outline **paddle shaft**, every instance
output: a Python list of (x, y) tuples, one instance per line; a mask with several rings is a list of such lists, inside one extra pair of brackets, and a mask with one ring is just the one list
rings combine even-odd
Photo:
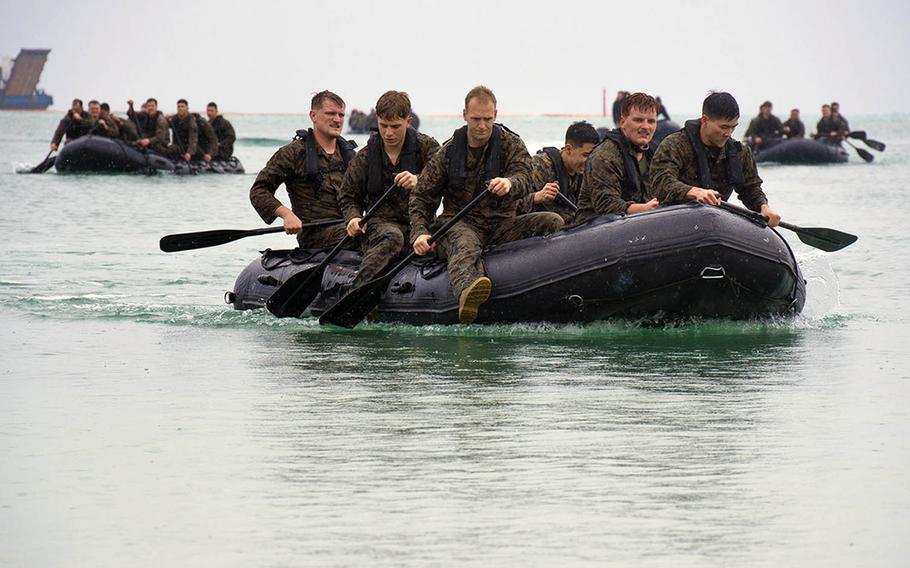
[(854, 149), (861, 158), (868, 163), (874, 161), (874, 156), (866, 150), (857, 147), (848, 140), (850, 139), (845, 138), (844, 141), (845, 142)]
[[(274, 233), (285, 232), (284, 226), (276, 226), (247, 230), (217, 230), (167, 235), (160, 240), (160, 248), (165, 252), (174, 252), (215, 246), (231, 242), (248, 237)], [(322, 227), (342, 223), (344, 219), (327, 219), (309, 222), (304, 224), (304, 229)]]
[[(778, 226), (795, 232), (802, 242), (826, 252), (832, 252), (848, 246), (857, 240), (857, 236), (833, 229), (825, 228), (812, 228), (802, 227), (781, 221)], [(722, 201), (719, 206), (734, 213), (743, 215), (766, 222), (766, 218), (759, 213)]]
[(574, 212), (578, 212), (578, 206), (574, 203), (564, 194), (560, 192), (557, 192), (556, 197), (562, 200), (563, 204)]
[[(275, 291), (267, 302), (267, 307), (272, 314), (278, 317), (299, 317), (318, 294), (318, 290), (308, 290), (317, 277), (321, 279), (322, 273), (330, 261), (335, 258), (344, 247), (351, 239), (350, 235), (345, 235), (319, 264), (298, 274), (303, 277), (303, 281), (295, 281), (294, 275), (290, 278)], [(362, 228), (398, 186), (394, 182), (377, 201), (369, 208), (361, 219), (360, 223)], [(288, 294), (287, 289), (292, 289)]]

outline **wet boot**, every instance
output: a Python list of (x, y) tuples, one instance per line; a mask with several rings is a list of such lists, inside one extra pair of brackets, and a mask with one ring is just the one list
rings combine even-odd
[(480, 277), (468, 286), (461, 294), (459, 300), (459, 319), (462, 324), (469, 324), (474, 322), (478, 314), (479, 306), (485, 302), (491, 296), (492, 286), (490, 279), (486, 277)]

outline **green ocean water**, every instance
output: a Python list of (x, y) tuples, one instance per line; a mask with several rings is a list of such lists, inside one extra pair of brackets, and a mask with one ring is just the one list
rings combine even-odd
[[(292, 246), (287, 236), (273, 235), (180, 254), (162, 254), (156, 244), (164, 233), (261, 226), (248, 201), (248, 189), (259, 167), (306, 119), (302, 116), (236, 116), (237, 154), (249, 172), (242, 176), (19, 175), (16, 168), (43, 158), (58, 115), (0, 112), (0, 346), (0, 565), (218, 565), (500, 565), (505, 564), (902, 566), (908, 556), (906, 510), (910, 503), (907, 339), (910, 335), (907, 180), (910, 175), (910, 115), (850, 117), (852, 125), (889, 144), (872, 165), (856, 158), (839, 166), (761, 167), (771, 205), (793, 224), (835, 227), (861, 236), (856, 244), (837, 253), (820, 253), (787, 234), (809, 283), (806, 309), (798, 318), (769, 322), (702, 322), (668, 328), (644, 328), (621, 321), (575, 326), (417, 327), (367, 324), (353, 331), (320, 328), (314, 320), (278, 320), (263, 312), (234, 312), (220, 298), (260, 249)], [(505, 121), (532, 149), (560, 143), (568, 118), (524, 117)], [(422, 129), (442, 141), (459, 125), (457, 120), (422, 117)]]

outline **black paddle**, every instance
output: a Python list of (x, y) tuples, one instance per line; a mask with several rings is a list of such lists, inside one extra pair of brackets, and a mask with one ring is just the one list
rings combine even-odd
[(51, 157), (51, 154), (56, 150), (51, 149), (48, 153), (43, 161), (29, 170), (28, 169), (28, 173), (37, 174), (45, 173), (47, 171), (54, 165), (56, 157)]
[(574, 212), (578, 211), (577, 205), (570, 200), (565, 194), (559, 192), (555, 195), (562, 200), (563, 204)]
[[(284, 226), (277, 226), (248, 230), (239, 230), (225, 229), (167, 235), (161, 238), (159, 245), (161, 250), (165, 252), (173, 252), (203, 248), (224, 244), (247, 237), (273, 233), (284, 232)], [(342, 223), (344, 219), (327, 219), (304, 223), (304, 228), (321, 227)]]
[[(858, 236), (828, 228), (811, 228), (801, 227), (781, 221), (778, 226), (795, 232), (801, 241), (808, 245), (827, 252), (833, 252), (846, 247), (855, 242)], [(759, 213), (722, 201), (719, 205), (726, 210), (760, 220), (767, 221), (767, 219)]]
[(854, 149), (861, 158), (868, 163), (870, 163), (874, 160), (874, 156), (866, 150), (857, 147), (853, 144), (847, 139), (845, 137), (844, 142), (845, 142)]
[[(313, 267), (305, 269), (288, 278), (267, 300), (266, 306), (271, 313), (279, 318), (288, 317), (299, 317), (316, 297), (319, 293), (321, 288), (322, 275), (326, 266), (343, 248), (349, 241), (351, 237), (346, 234), (319, 264)], [(379, 199), (370, 207), (361, 220), (361, 228), (367, 222), (398, 186), (393, 183)]]
[(878, 140), (868, 139), (865, 131), (853, 131), (848, 134), (848, 138), (858, 139), (864, 142), (868, 146), (878, 151), (882, 152), (886, 149), (886, 145)]
[[(393, 278), (413, 260), (418, 254), (412, 251), (398, 264), (386, 273), (349, 292), (321, 316), (319, 321), (321, 325), (332, 324), (349, 329), (353, 328), (377, 306), (383, 293)], [(428, 243), (433, 244), (440, 238), (457, 222), (463, 217), (491, 192), (488, 188), (476, 196), (460, 211), (451, 219), (430, 236)]]

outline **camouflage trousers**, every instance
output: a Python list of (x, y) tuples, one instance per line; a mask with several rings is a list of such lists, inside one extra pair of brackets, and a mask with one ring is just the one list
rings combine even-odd
[[(304, 222), (303, 229), (297, 237), (298, 243), (301, 248), (314, 249), (333, 248), (342, 239), (347, 235), (345, 223), (343, 222), (333, 225), (308, 229), (305, 220)], [(359, 250), (359, 239), (351, 240), (345, 248), (351, 250)]]
[(375, 219), (367, 223), (366, 236), (364, 244), (364, 254), (358, 274), (352, 284), (353, 288), (361, 286), (376, 276), (388, 265), (391, 260), (400, 254), (405, 243), (405, 237), (409, 232), (409, 227), (396, 223)]
[(462, 291), (478, 278), (485, 275), (481, 259), (481, 254), (485, 246), (509, 242), (529, 237), (546, 235), (563, 227), (564, 221), (560, 215), (550, 212), (535, 212), (514, 217), (498, 223), (483, 227), (479, 227), (462, 220), (456, 223), (438, 242), (439, 254), (448, 258), (448, 272), (453, 292), (456, 298), (460, 298)]

